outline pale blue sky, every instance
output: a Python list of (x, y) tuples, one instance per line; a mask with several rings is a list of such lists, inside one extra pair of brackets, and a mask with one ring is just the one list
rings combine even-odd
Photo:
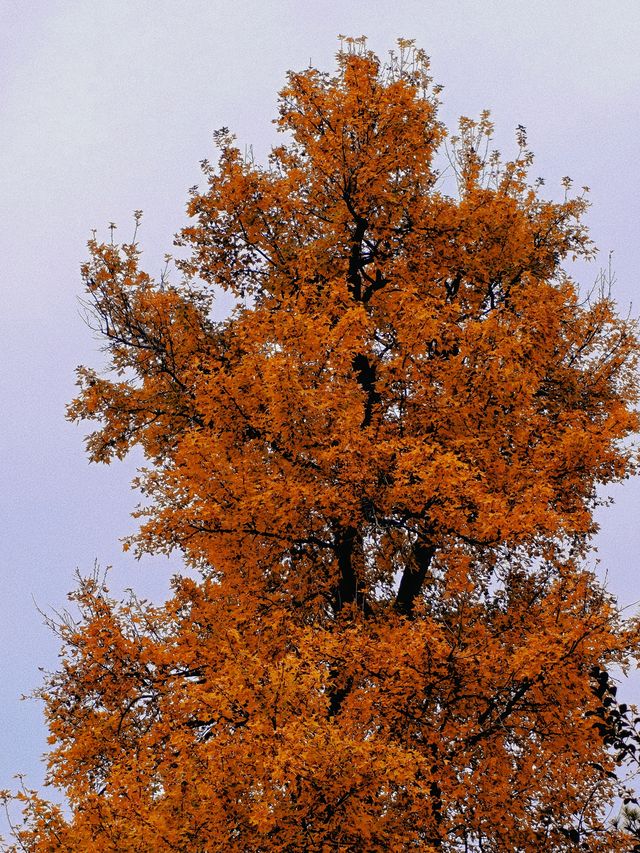
[[(612, 249), (620, 304), (639, 303), (640, 229), (640, 4), (635, 0), (416, 1), (190, 0), (102, 0), (5, 0), (0, 7), (0, 242), (0, 333), (2, 589), (0, 711), (0, 787), (10, 786), (12, 773), (25, 771), (31, 784), (39, 785), (45, 734), (39, 704), (17, 698), (40, 683), (38, 666), (55, 667), (58, 648), (35, 608), (62, 608), (76, 568), (88, 572), (94, 561), (115, 566), (111, 578), (116, 589), (131, 586), (146, 596), (161, 597), (176, 563), (160, 559), (139, 564), (121, 553), (118, 539), (134, 529), (129, 514), (137, 499), (128, 487), (132, 465), (88, 466), (82, 448), (82, 430), (63, 421), (64, 404), (73, 396), (74, 368), (79, 362), (99, 364), (98, 344), (78, 315), (79, 271), (90, 229), (118, 221), (120, 238), (130, 237), (133, 209), (146, 211), (140, 235), (148, 270), (157, 275), (174, 233), (183, 222), (187, 188), (199, 180), (198, 161), (212, 155), (211, 131), (225, 124), (261, 158), (272, 142), (276, 96), (288, 68), (333, 67), (338, 33), (369, 35), (369, 46), (383, 55), (400, 35), (412, 38), (431, 55), (434, 78), (445, 85), (442, 115), (449, 124), (460, 114), (475, 115), (485, 107), (493, 111), (499, 147), (508, 154), (516, 124), (525, 124), (536, 157), (535, 174), (546, 177), (548, 193), (556, 192), (562, 175), (591, 187), (590, 225), (604, 263)], [(628, 604), (637, 598), (640, 484), (634, 482), (614, 491), (617, 505), (601, 513), (600, 556), (612, 589)], [(596, 266), (579, 272), (585, 285), (596, 279)]]

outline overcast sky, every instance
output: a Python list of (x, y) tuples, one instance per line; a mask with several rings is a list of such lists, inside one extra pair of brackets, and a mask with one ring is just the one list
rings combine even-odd
[[(129, 515), (137, 500), (128, 485), (134, 467), (128, 463), (103, 468), (87, 464), (82, 445), (83, 429), (64, 422), (64, 406), (74, 394), (74, 367), (80, 363), (100, 365), (99, 345), (80, 317), (77, 300), (82, 293), (79, 273), (91, 227), (106, 237), (108, 222), (118, 222), (117, 239), (131, 239), (133, 210), (145, 210), (140, 236), (147, 270), (157, 276), (176, 230), (183, 224), (187, 189), (199, 181), (199, 160), (213, 155), (212, 131), (226, 124), (261, 160), (273, 141), (276, 95), (288, 71), (312, 65), (333, 70), (338, 34), (368, 35), (370, 47), (383, 56), (399, 36), (412, 38), (431, 55), (434, 79), (444, 84), (442, 117), (451, 125), (459, 114), (474, 115), (489, 107), (496, 123), (498, 147), (512, 153), (515, 125), (525, 124), (536, 160), (533, 174), (545, 177), (547, 193), (557, 195), (563, 174), (590, 186), (593, 206), (588, 219), (602, 258), (579, 274), (584, 284), (591, 284), (612, 250), (620, 310), (639, 304), (640, 230), (640, 3), (636, 0), (414, 0), (338, 2), (331, 0), (149, 0), (4, 0), (0, 5), (0, 291), (0, 437), (2, 573), (0, 716), (0, 787), (12, 786), (12, 775), (21, 770), (35, 787), (41, 783), (45, 734), (38, 702), (18, 700), (42, 681), (37, 667), (55, 667), (58, 647), (37, 609), (63, 608), (76, 569), (87, 573), (95, 562), (113, 565), (112, 584), (117, 591), (130, 586), (143, 595), (161, 598), (178, 563), (160, 559), (138, 563), (122, 553), (119, 539), (135, 529)], [(614, 490), (616, 505), (600, 513), (599, 555), (611, 587), (626, 605), (637, 599), (640, 484), (633, 482)]]

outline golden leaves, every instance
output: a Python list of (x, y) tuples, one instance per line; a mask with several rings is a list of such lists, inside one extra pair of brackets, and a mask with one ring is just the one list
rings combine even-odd
[[(190, 196), (191, 223), (177, 239), (191, 254), (177, 265), (186, 279), (155, 283), (140, 268), (137, 246), (91, 243), (83, 272), (91, 315), (110, 359), (106, 376), (81, 367), (69, 417), (99, 421), (88, 443), (90, 459), (107, 462), (139, 445), (148, 460), (135, 483), (147, 501), (134, 542), (140, 551), (180, 551), (202, 578), (176, 580), (173, 596), (159, 609), (132, 600), (118, 604), (89, 582), (77, 592), (81, 622), (59, 626), (66, 656), (43, 690), (52, 736), (50, 778), (65, 790), (73, 809), (68, 821), (34, 795), (25, 795), (29, 820), (20, 841), (27, 850), (351, 850), (572, 849), (578, 829), (591, 850), (627, 849), (626, 839), (602, 822), (602, 811), (620, 789), (614, 775), (623, 755), (607, 748), (623, 737), (599, 707), (593, 673), (635, 658), (638, 642), (581, 559), (588, 549), (595, 489), (634, 470), (627, 439), (637, 428), (635, 370), (638, 349), (635, 324), (619, 318), (607, 292), (583, 303), (561, 265), (568, 257), (593, 253), (581, 218), (585, 197), (549, 202), (529, 183), (525, 128), (518, 128), (519, 154), (509, 163), (490, 151), (491, 117), (463, 118), (450, 155), (459, 180), (457, 196), (443, 193), (435, 165), (446, 132), (438, 120), (425, 56), (405, 39), (386, 70), (359, 39), (347, 40), (334, 77), (313, 69), (288, 75), (277, 123), (292, 139), (273, 150), (268, 169), (241, 155), (226, 127), (217, 133), (218, 165), (202, 164), (208, 187)], [(220, 323), (210, 318), (217, 288), (231, 292), (237, 307)]]

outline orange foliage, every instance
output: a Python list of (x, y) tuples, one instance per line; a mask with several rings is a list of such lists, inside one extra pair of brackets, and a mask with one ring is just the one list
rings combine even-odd
[[(490, 118), (463, 119), (449, 149), (450, 179), (439, 170), (445, 137), (425, 57), (407, 41), (386, 68), (358, 41), (348, 40), (334, 77), (312, 69), (288, 75), (277, 123), (288, 141), (273, 150), (266, 169), (245, 160), (226, 129), (217, 134), (219, 163), (203, 163), (207, 189), (193, 191), (179, 245), (189, 249), (180, 284), (156, 283), (140, 270), (138, 246), (92, 243), (83, 272), (92, 308), (110, 355), (110, 375), (83, 368), (70, 417), (100, 422), (87, 442), (91, 460), (109, 462), (139, 444), (149, 461), (136, 483), (147, 500), (133, 544), (141, 553), (180, 550), (202, 580), (175, 579), (173, 597), (162, 606), (112, 601), (97, 578), (84, 581), (75, 596), (82, 618), (57, 625), (65, 647), (62, 665), (42, 689), (51, 732), (50, 779), (69, 798), (69, 816), (26, 791), (26, 822), (16, 843), (30, 851), (493, 851), (632, 850), (629, 836), (611, 826), (607, 815), (636, 746), (632, 713), (616, 699), (610, 669), (636, 659), (637, 637), (585, 563), (598, 485), (627, 477), (635, 463), (627, 439), (638, 427), (634, 378), (638, 349), (634, 325), (618, 316), (606, 290), (583, 299), (561, 264), (593, 250), (580, 218), (588, 205), (582, 195), (546, 202), (527, 178), (531, 157), (521, 128), (519, 153), (511, 163), (481, 153), (491, 136)], [(214, 293), (221, 287), (236, 299), (228, 319), (213, 320)]]

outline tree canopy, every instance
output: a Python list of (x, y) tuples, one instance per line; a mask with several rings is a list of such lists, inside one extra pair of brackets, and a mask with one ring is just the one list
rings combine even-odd
[[(175, 577), (173, 596), (162, 605), (112, 600), (99, 576), (84, 580), (73, 596), (79, 615), (54, 622), (64, 644), (61, 665), (42, 687), (51, 735), (48, 780), (66, 794), (68, 813), (25, 790), (25, 824), (16, 830), (15, 851), (430, 851), (633, 850), (633, 838), (609, 819), (636, 753), (635, 713), (617, 699), (612, 673), (637, 661), (638, 624), (625, 620), (588, 563), (599, 487), (633, 473), (638, 342), (634, 322), (619, 315), (606, 285), (584, 294), (567, 273), (567, 261), (595, 254), (582, 219), (588, 204), (566, 178), (562, 201), (546, 200), (529, 175), (532, 158), (523, 128), (517, 128), (517, 154), (508, 162), (492, 151), (490, 115), (463, 120), (452, 137), (437, 117), (438, 99), (425, 55), (405, 40), (386, 66), (358, 40), (346, 40), (333, 75), (311, 68), (287, 76), (276, 123), (285, 136), (262, 167), (242, 154), (227, 128), (217, 132), (218, 161), (203, 163), (205, 186), (191, 190), (188, 225), (178, 234), (180, 280), (156, 281), (141, 269), (139, 244), (91, 241), (83, 273), (91, 314), (110, 358), (106, 372), (83, 368), (69, 417), (99, 422), (87, 441), (90, 460), (110, 463), (139, 445), (147, 461), (136, 482), (142, 496), (140, 531), (128, 542), (141, 553), (180, 552), (199, 578)], [(225, 319), (215, 319), (215, 298), (222, 288), (236, 305)]]

